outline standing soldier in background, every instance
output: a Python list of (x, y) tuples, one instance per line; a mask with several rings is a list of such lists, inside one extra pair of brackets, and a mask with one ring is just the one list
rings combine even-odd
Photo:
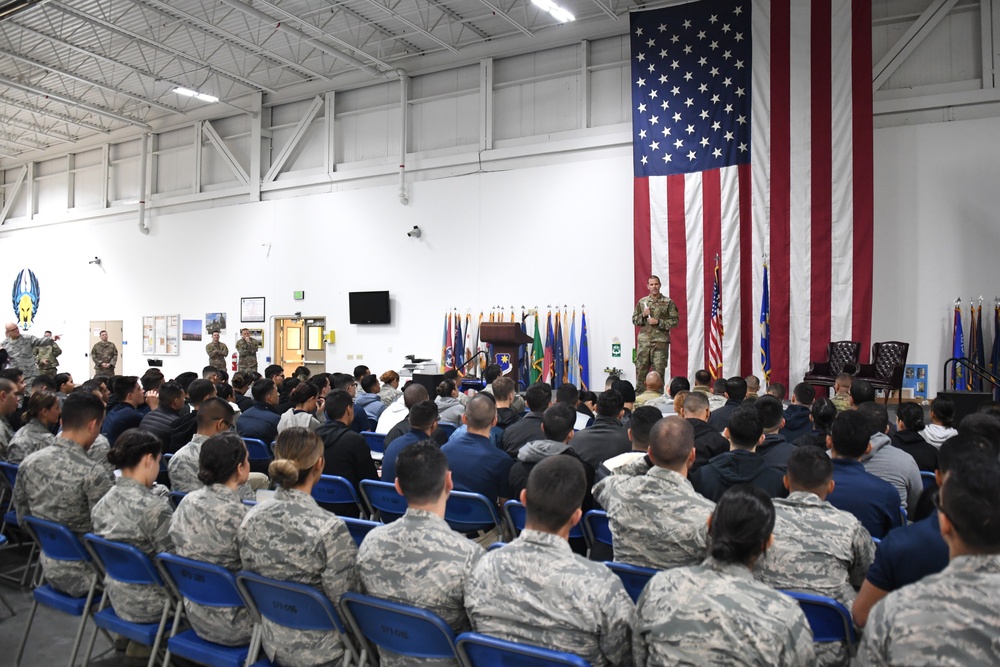
[(676, 327), (679, 321), (679, 314), (675, 303), (668, 297), (660, 293), (661, 281), (656, 275), (651, 275), (648, 280), (649, 296), (639, 300), (633, 312), (632, 321), (635, 326), (640, 327), (636, 351), (636, 390), (645, 390), (644, 380), (649, 371), (655, 371), (663, 378), (668, 377), (665, 373), (669, 355), (670, 329)]
[(238, 372), (245, 373), (256, 373), (258, 368), (257, 361), (257, 351), (260, 346), (259, 342), (250, 336), (250, 332), (248, 328), (243, 328), (241, 331), (241, 339), (236, 342), (236, 350), (239, 355), (238, 366)]
[(220, 333), (216, 331), (211, 332), (212, 341), (206, 345), (206, 349), (209, 359), (209, 365), (217, 369), (226, 371), (226, 360), (229, 355), (229, 347), (224, 343), (220, 342)]
[(51, 344), (37, 347), (34, 352), (39, 374), (54, 378), (58, 371), (58, 361), (57, 357), (61, 355), (61, 349), (58, 345), (52, 338), (52, 331), (45, 330), (42, 341), (49, 340)]
[(38, 375), (38, 368), (35, 358), (36, 350), (41, 347), (54, 345), (60, 336), (52, 338), (41, 338), (28, 334), (22, 334), (16, 323), (6, 323), (5, 328), (6, 337), (2, 345), (8, 354), (10, 366), (20, 369), (23, 373), (24, 384), (30, 385), (32, 379)]
[(114, 375), (118, 357), (118, 350), (114, 343), (108, 340), (108, 332), (105, 330), (100, 330), (100, 341), (93, 346), (91, 353), (91, 357), (94, 364), (95, 372), (95, 376), (101, 375), (109, 377)]

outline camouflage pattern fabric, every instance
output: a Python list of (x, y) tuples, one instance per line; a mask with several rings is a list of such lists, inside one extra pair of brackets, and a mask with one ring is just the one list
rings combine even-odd
[(38, 371), (38, 374), (53, 377), (58, 373), (58, 361), (57, 357), (61, 355), (62, 351), (56, 342), (52, 341), (50, 345), (41, 345), (34, 350), (35, 358)]
[[(200, 466), (200, 458), (201, 446), (210, 436), (195, 433), (191, 442), (179, 449), (171, 458), (168, 464), (168, 475), (172, 491), (188, 493), (201, 489), (205, 486), (198, 477)], [(247, 482), (238, 488), (238, 494), (241, 500), (256, 500), (256, 494)]]
[[(98, 341), (93, 347), (91, 353), (91, 359), (94, 364), (95, 370), (95, 374), (109, 376), (114, 375), (118, 357), (118, 350), (114, 343), (110, 341)], [(106, 369), (102, 364), (110, 364)]]
[[(639, 328), (636, 352), (636, 390), (641, 391), (644, 387), (644, 380), (650, 370), (656, 370), (662, 378), (666, 379), (665, 371), (669, 356), (670, 330), (679, 324), (679, 314), (676, 305), (669, 297), (659, 293), (656, 297), (646, 296), (639, 300), (633, 312), (632, 323)], [(648, 324), (648, 319), (658, 319), (657, 325)], [(647, 306), (650, 312), (649, 317), (644, 316), (644, 311)]]
[(13, 429), (7, 419), (3, 417), (0, 417), (0, 460), (6, 461), (8, 456), (8, 447), (10, 442), (15, 434)]
[(965, 555), (955, 557), (942, 572), (890, 593), (873, 608), (868, 620), (856, 663), (864, 667), (886, 667), (892, 665), (950, 667), (1000, 664), (1000, 555)]
[[(238, 543), (239, 529), (248, 509), (237, 494), (223, 484), (214, 484), (189, 493), (174, 512), (169, 528), (169, 535), (179, 556), (218, 565), (234, 573), (242, 569)], [(245, 607), (208, 607), (186, 600), (184, 604), (188, 620), (198, 636), (205, 640), (229, 646), (238, 646), (249, 642), (252, 631), (252, 623)]]
[(251, 337), (248, 341), (241, 338), (237, 341), (235, 346), (238, 354), (238, 372), (244, 373), (253, 372), (257, 372), (258, 367), (257, 358), (257, 351), (260, 346), (259, 342), (255, 339)]
[(114, 466), (107, 460), (107, 456), (110, 450), (110, 445), (106, 436), (100, 433), (87, 451), (87, 457), (93, 462), (99, 464), (112, 481), (115, 479), (114, 470)]
[(19, 430), (10, 441), (7, 450), (7, 461), (11, 463), (20, 464), (27, 456), (48, 446), (55, 442), (55, 437), (48, 428), (37, 419), (33, 419)]
[[(361, 589), (355, 569), (357, 548), (344, 523), (339, 517), (322, 509), (311, 496), (301, 491), (279, 488), (273, 498), (250, 509), (240, 528), (239, 546), (244, 568), (270, 578), (309, 585), (324, 593), (337, 606), (342, 593)], [(344, 655), (344, 644), (339, 634), (319, 631), (300, 631), (278, 626), (263, 619), (263, 648), (269, 659), (276, 661), (284, 667), (312, 667), (316, 665), (339, 664)]]
[(780, 667), (804, 667), (815, 663), (812, 632), (800, 607), (793, 599), (754, 580), (748, 568), (739, 564), (725, 564), (708, 557), (700, 566), (671, 569), (655, 575), (646, 586), (638, 601), (634, 629), (633, 653), (636, 667), (651, 665), (754, 665)]
[[(170, 503), (134, 479), (122, 476), (118, 478), (116, 484), (93, 508), (94, 533), (109, 540), (131, 544), (154, 561), (157, 554), (165, 552), (172, 553), (174, 548), (168, 532), (172, 511)], [(105, 591), (116, 614), (127, 621), (139, 623), (158, 623), (168, 597), (154, 585), (126, 584), (106, 576), (104, 581)]]
[(229, 348), (224, 342), (212, 342), (206, 344), (206, 349), (209, 359), (209, 365), (217, 369), (225, 371), (227, 359), (229, 355)]
[(838, 412), (853, 409), (849, 394), (836, 393), (830, 400), (834, 405)]
[[(91, 460), (81, 445), (58, 436), (53, 445), (28, 456), (20, 465), (14, 492), (14, 502), (18, 517), (32, 516), (62, 524), (80, 536), (93, 530), (91, 510), (113, 486), (113, 476), (109, 476), (105, 468)], [(86, 596), (94, 571), (90, 563), (83, 563), (51, 560), (43, 554), (40, 559), (46, 582), (60, 591), (73, 596)]]
[(695, 491), (688, 479), (673, 471), (657, 467), (650, 468), (644, 456), (620, 467), (593, 488), (594, 497), (607, 511), (614, 544), (614, 560), (650, 568), (661, 569), (700, 564), (706, 557), (707, 520), (716, 505)]
[(35, 358), (35, 350), (40, 347), (56, 344), (51, 338), (40, 338), (22, 332), (18, 338), (6, 337), (2, 345), (7, 351), (9, 356), (9, 366), (20, 369), (23, 373), (25, 383), (30, 385), (30, 381), (39, 374)]
[(466, 583), (465, 594), (466, 608), (474, 630), (494, 637), (553, 649), (578, 655), (595, 667), (630, 664), (630, 626), (634, 607), (619, 578), (602, 563), (591, 561), (573, 553), (567, 541), (557, 535), (533, 530), (524, 530), (519, 537), (506, 546), (483, 556)]
[[(444, 519), (430, 512), (410, 507), (403, 517), (390, 524), (376, 528), (366, 536), (358, 551), (357, 568), (362, 584), (369, 595), (426, 609), (438, 615), (458, 634), (472, 629), (464, 607), (464, 584), (472, 569), (485, 552), (480, 546), (450, 528)], [(457, 661), (409, 659), (379, 649), (382, 667), (402, 667), (408, 665), (457, 665)]]

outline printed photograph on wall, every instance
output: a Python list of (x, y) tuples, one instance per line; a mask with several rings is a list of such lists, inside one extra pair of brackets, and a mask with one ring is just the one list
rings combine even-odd
[(210, 334), (218, 331), (222, 335), (226, 335), (227, 323), (226, 313), (220, 312), (215, 313), (206, 313), (205, 320), (205, 331)]
[(192, 320), (184, 319), (182, 329), (182, 341), (202, 341), (202, 320)]

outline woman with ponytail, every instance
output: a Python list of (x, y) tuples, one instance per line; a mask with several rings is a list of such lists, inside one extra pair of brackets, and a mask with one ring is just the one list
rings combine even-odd
[(804, 615), (793, 599), (754, 580), (752, 573), (753, 566), (772, 544), (775, 513), (772, 501), (764, 492), (750, 485), (739, 485), (731, 488), (722, 495), (708, 523), (708, 557), (701, 565), (661, 571), (648, 583), (638, 601), (633, 632), (633, 658), (637, 667), (684, 664), (767, 665), (778, 667), (811, 665), (814, 661), (813, 636)]
[(938, 467), (938, 448), (926, 441), (922, 433), (925, 429), (923, 408), (915, 403), (902, 403), (897, 409), (897, 433), (889, 435), (893, 445), (911, 455), (916, 462), (919, 470), (934, 472)]
[(59, 425), (61, 409), (61, 403), (56, 394), (43, 391), (36, 391), (30, 397), (27, 410), (23, 416), (25, 424), (14, 436), (11, 440), (8, 448), (7, 457), (8, 462), (18, 464), (29, 455), (54, 443), (55, 439), (53, 431)]
[[(339, 517), (319, 507), (311, 493), (324, 468), (323, 443), (319, 436), (304, 427), (291, 427), (280, 433), (274, 446), (275, 460), (270, 463), (268, 475), (279, 486), (273, 498), (252, 508), (241, 526), (239, 542), (243, 567), (266, 577), (310, 585), (323, 592), (336, 606), (343, 592), (360, 589), (355, 567), (357, 548), (344, 523)], [(340, 664), (345, 651), (340, 637), (329, 632), (293, 630), (275, 625), (263, 619), (263, 647), (268, 658), (284, 667), (311, 667), (328, 664)]]

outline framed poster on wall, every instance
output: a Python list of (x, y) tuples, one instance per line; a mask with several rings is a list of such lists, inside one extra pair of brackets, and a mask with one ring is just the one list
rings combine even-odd
[(241, 320), (244, 322), (265, 322), (265, 297), (245, 297), (241, 299)]
[(179, 315), (167, 316), (166, 329), (166, 343), (164, 355), (179, 355), (179, 346), (181, 327), (181, 319)]
[(143, 316), (143, 334), (142, 353), (148, 355), (156, 354), (155, 353), (154, 316)]

